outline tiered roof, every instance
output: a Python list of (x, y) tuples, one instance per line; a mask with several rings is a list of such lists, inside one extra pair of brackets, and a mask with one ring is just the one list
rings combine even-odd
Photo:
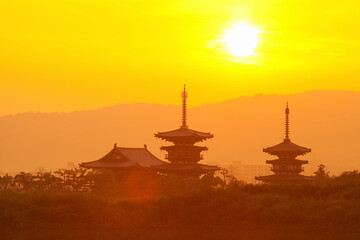
[(306, 160), (290, 159), (277, 159), (273, 160), (266, 160), (267, 165), (268, 164), (281, 163), (290, 163), (288, 162), (294, 163), (300, 165), (304, 164), (308, 164), (308, 161)]
[(161, 172), (172, 173), (188, 173), (203, 174), (208, 172), (220, 170), (220, 168), (216, 166), (200, 164), (198, 163), (194, 164), (176, 163), (167, 163), (157, 166), (153, 166), (152, 168)]
[(300, 175), (299, 174), (293, 175), (282, 175), (274, 174), (272, 175), (255, 177), (256, 180), (264, 181), (269, 182), (297, 182), (297, 181), (301, 182), (305, 180), (308, 181), (313, 181), (318, 179), (315, 177)]
[(171, 141), (171, 142), (178, 139), (192, 139), (196, 141), (196, 142), (201, 141), (208, 139), (213, 138), (213, 134), (202, 132), (190, 129), (186, 127), (186, 128), (181, 127), (181, 128), (175, 130), (164, 132), (160, 132), (154, 135), (157, 137), (167, 141)]
[(291, 142), (291, 140), (285, 138), (283, 142), (274, 146), (266, 148), (263, 149), (263, 151), (272, 155), (303, 155), (307, 153), (311, 152), (311, 149), (297, 145), (297, 144)]
[(160, 148), (161, 150), (178, 149), (186, 149), (186, 148), (195, 150), (196, 149), (200, 151), (207, 151), (208, 149), (207, 147), (203, 146), (194, 146), (196, 145), (184, 146), (172, 145), (170, 146), (163, 146)]

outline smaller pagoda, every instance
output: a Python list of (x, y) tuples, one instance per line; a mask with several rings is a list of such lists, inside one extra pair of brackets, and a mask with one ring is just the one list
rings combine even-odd
[(296, 144), (291, 141), (289, 137), (289, 115), (290, 113), (288, 103), (285, 110), (285, 138), (282, 143), (278, 144), (274, 146), (262, 149), (266, 153), (278, 157), (278, 159), (272, 160), (267, 160), (266, 163), (272, 165), (271, 169), (275, 174), (272, 175), (255, 177), (256, 180), (267, 182), (301, 182), (311, 180), (315, 180), (315, 178), (307, 176), (300, 175), (300, 173), (304, 171), (303, 164), (308, 164), (308, 160), (303, 160), (295, 159), (299, 156), (301, 156), (311, 152), (310, 148), (303, 147)]
[(206, 173), (219, 170), (219, 167), (215, 166), (200, 164), (198, 162), (203, 159), (202, 152), (208, 150), (208, 148), (204, 146), (200, 146), (194, 145), (198, 142), (201, 142), (213, 138), (213, 134), (198, 131), (190, 129), (187, 125), (187, 94), (186, 87), (184, 84), (184, 89), (182, 93), (182, 122), (181, 127), (175, 130), (164, 132), (160, 132), (154, 135), (156, 137), (173, 143), (173, 145), (167, 146), (162, 146), (161, 150), (167, 151), (166, 158), (170, 163), (152, 167), (163, 173), (174, 173), (178, 175), (198, 177), (199, 176)]

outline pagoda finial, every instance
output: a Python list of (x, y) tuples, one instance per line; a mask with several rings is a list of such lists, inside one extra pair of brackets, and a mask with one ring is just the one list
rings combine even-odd
[(188, 128), (187, 123), (187, 95), (186, 86), (184, 83), (184, 89), (182, 93), (183, 102), (182, 105), (182, 123), (181, 128)]
[(285, 123), (285, 140), (289, 140), (289, 115), (290, 111), (289, 110), (288, 103), (287, 101), (285, 112), (286, 116)]

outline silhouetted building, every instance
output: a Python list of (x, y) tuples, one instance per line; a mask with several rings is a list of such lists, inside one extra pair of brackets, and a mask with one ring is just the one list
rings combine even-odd
[(194, 176), (198, 176), (213, 171), (219, 170), (219, 167), (215, 166), (200, 164), (198, 162), (203, 159), (201, 152), (209, 150), (208, 148), (203, 146), (196, 146), (195, 143), (204, 141), (205, 140), (213, 138), (213, 134), (198, 131), (190, 129), (187, 125), (187, 93), (184, 84), (184, 90), (182, 93), (183, 104), (182, 102), (182, 126), (178, 129), (166, 132), (160, 132), (154, 135), (156, 137), (173, 143), (175, 145), (166, 146), (162, 146), (161, 149), (167, 151), (166, 159), (171, 163), (160, 165), (155, 167), (159, 172), (166, 173), (173, 173), (181, 175)]
[(95, 161), (82, 163), (80, 165), (81, 167), (94, 169), (99, 171), (105, 173), (105, 177), (95, 178), (95, 185), (104, 189), (112, 189), (111, 191), (122, 194), (129, 197), (146, 197), (146, 198), (155, 196), (159, 191), (161, 186), (159, 177), (156, 170), (151, 167), (154, 165), (160, 165), (165, 163), (156, 157), (147, 149), (146, 145), (142, 148), (132, 148), (118, 147), (115, 143), (113, 148), (110, 152), (100, 159)]
[(148, 150), (146, 145), (144, 145), (144, 148), (133, 148), (117, 147), (117, 144), (114, 144), (114, 148), (110, 152), (100, 159), (94, 161), (81, 163), (80, 166), (85, 168), (100, 169), (124, 170), (128, 170), (131, 168), (150, 168), (155, 165), (158, 166), (166, 163), (156, 157)]
[(67, 165), (67, 169), (75, 169), (76, 168), (76, 164), (73, 162), (68, 162)]
[(272, 175), (255, 177), (256, 180), (260, 180), (266, 182), (291, 182), (311, 180), (315, 180), (315, 178), (302, 175), (298, 174), (305, 170), (301, 165), (309, 163), (305, 160), (300, 160), (296, 159), (297, 156), (301, 156), (307, 153), (311, 152), (311, 149), (297, 145), (292, 142), (289, 137), (289, 109), (287, 104), (285, 112), (286, 117), (285, 124), (285, 138), (282, 143), (278, 144), (274, 146), (262, 149), (263, 151), (271, 155), (279, 157), (278, 159), (272, 160), (267, 160), (266, 163), (272, 165), (271, 172), (272, 170), (275, 174)]

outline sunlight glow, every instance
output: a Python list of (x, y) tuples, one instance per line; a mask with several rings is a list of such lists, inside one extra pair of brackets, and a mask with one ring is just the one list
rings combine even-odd
[(229, 29), (224, 36), (224, 39), (229, 52), (234, 55), (238, 56), (239, 57), (245, 57), (253, 54), (255, 49), (257, 46), (259, 40), (257, 35), (260, 31), (248, 24), (244, 23), (240, 23), (233, 28)]

